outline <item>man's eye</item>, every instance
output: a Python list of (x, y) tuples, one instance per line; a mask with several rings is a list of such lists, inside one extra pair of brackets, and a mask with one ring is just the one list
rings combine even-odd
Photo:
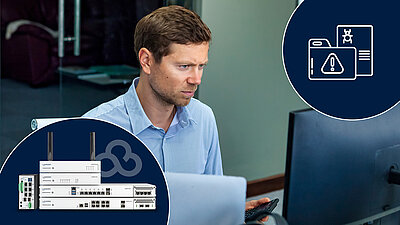
[(186, 69), (190, 66), (186, 65), (179, 65), (179, 68), (182, 69)]
[(207, 64), (202, 64), (198, 66), (200, 67), (198, 68), (202, 69), (207, 66), (205, 65)]

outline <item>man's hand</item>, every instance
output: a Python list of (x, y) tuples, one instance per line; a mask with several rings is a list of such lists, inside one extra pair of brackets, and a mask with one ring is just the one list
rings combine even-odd
[[(246, 210), (248, 210), (256, 207), (262, 204), (270, 201), (270, 199), (268, 198), (260, 198), (262, 199), (254, 200), (253, 200), (246, 202), (245, 209)], [(268, 220), (268, 216), (266, 217), (265, 217), (260, 221), (262, 222), (266, 222)]]

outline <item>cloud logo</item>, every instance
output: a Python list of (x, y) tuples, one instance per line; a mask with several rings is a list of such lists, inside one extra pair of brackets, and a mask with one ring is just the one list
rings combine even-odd
[[(117, 172), (126, 177), (132, 177), (136, 175), (141, 172), (142, 166), (142, 161), (138, 155), (132, 152), (132, 150), (129, 144), (123, 140), (112, 140), (107, 146), (105, 152), (100, 154), (96, 156), (96, 160), (101, 161), (99, 160), (107, 159), (111, 160), (114, 166), (111, 170), (106, 171), (102, 171), (102, 177), (106, 177), (104, 178), (110, 177), (117, 173)], [(124, 148), (125, 150), (125, 154), (123, 158), (124, 161), (126, 162), (130, 159), (134, 160), (136, 165), (134, 169), (129, 171), (125, 170), (121, 165), (118, 159), (115, 155), (111, 153), (111, 151), (115, 146), (120, 146)]]

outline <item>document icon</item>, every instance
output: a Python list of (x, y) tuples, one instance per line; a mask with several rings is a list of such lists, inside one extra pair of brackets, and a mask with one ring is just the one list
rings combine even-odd
[(356, 80), (356, 72), (357, 62), (355, 57), (356, 53), (356, 49), (353, 47), (332, 47), (327, 39), (319, 38), (313, 38), (309, 40), (308, 47), (309, 52), (308, 53), (309, 66), (308, 71), (308, 76), (310, 80)]
[(357, 50), (357, 76), (373, 76), (373, 25), (337, 25), (336, 38), (336, 47), (355, 47)]

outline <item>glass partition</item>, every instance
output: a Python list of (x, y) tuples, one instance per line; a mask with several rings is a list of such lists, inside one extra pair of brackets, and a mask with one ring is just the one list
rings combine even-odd
[(1, 57), (0, 90), (0, 159), (1, 164), (14, 147), (26, 136), (32, 131), (30, 124), (33, 118), (77, 117), (101, 103), (112, 99), (125, 92), (131, 84), (132, 79), (139, 74), (138, 64), (133, 49), (133, 35), (135, 26), (138, 20), (155, 9), (167, 3), (161, 0), (63, 0), (55, 1), (33, 0), (2, 0), (1, 5)]

